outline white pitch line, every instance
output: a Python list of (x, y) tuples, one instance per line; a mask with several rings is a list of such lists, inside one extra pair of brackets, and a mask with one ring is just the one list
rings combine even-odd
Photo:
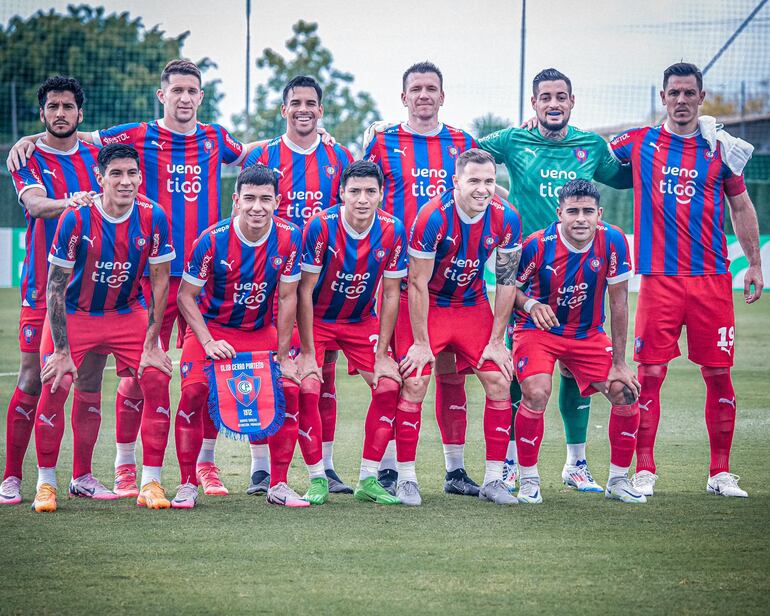
[[(1, 374), (0, 372), (0, 377), (18, 376), (19, 372), (2, 372)], [(116, 369), (115, 366), (105, 366), (105, 371), (110, 370), (108, 371), (113, 371)], [(179, 365), (179, 361), (175, 360), (172, 360), (172, 365)]]

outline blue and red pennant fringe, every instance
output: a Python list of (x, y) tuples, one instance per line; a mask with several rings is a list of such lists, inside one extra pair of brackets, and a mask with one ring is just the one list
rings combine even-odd
[(208, 408), (210, 416), (219, 430), (229, 437), (239, 439), (264, 439), (276, 433), (285, 421), (285, 401), (281, 379), (280, 366), (272, 351), (239, 352), (234, 358), (208, 361), (204, 369), (209, 381), (209, 391)]

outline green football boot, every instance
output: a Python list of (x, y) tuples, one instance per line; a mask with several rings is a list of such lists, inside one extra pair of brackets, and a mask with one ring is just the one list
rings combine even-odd
[(326, 503), (329, 498), (329, 487), (328, 480), (325, 478), (318, 477), (312, 479), (310, 487), (303, 497), (306, 500), (313, 505), (321, 505)]
[(354, 494), (355, 499), (364, 502), (372, 502), (385, 505), (393, 505), (400, 504), (400, 499), (386, 491), (375, 477), (368, 477), (359, 481), (355, 489)]

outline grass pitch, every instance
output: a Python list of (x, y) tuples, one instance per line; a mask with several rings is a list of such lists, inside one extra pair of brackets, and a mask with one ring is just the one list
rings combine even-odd
[[(658, 442), (659, 479), (655, 497), (645, 506), (631, 506), (565, 490), (559, 478), (564, 456), (563, 431), (554, 396), (548, 412), (540, 464), (545, 504), (505, 508), (443, 493), (443, 460), (438, 432), (432, 417), (432, 393), (426, 402), (417, 466), (425, 504), (421, 508), (381, 507), (356, 503), (351, 496), (334, 496), (326, 506), (296, 512), (266, 505), (263, 497), (245, 496), (249, 464), (248, 445), (221, 438), (216, 455), (231, 497), (202, 497), (195, 511), (147, 511), (126, 500), (100, 503), (60, 498), (60, 511), (51, 515), (33, 514), (28, 508), (34, 492), (34, 443), (26, 457), (23, 505), (0, 507), (0, 614), (169, 613), (443, 613), (686, 613), (767, 613), (770, 587), (770, 501), (768, 389), (770, 298), (748, 308), (737, 294), (737, 363), (734, 374), (739, 410), (733, 449), (733, 466), (751, 497), (743, 500), (707, 496), (708, 446), (703, 416), (704, 388), (697, 368), (683, 359), (672, 362), (663, 392), (663, 410)], [(339, 414), (335, 460), (339, 474), (350, 483), (356, 480), (368, 394), (362, 380), (347, 376), (341, 360), (337, 380)], [(102, 434), (95, 455), (94, 473), (109, 485), (113, 471), (115, 374), (108, 371), (104, 385)], [(17, 371), (18, 292), (0, 289), (0, 373)], [(594, 397), (589, 436), (589, 459), (596, 479), (604, 484), (610, 455), (606, 435), (609, 405)], [(478, 480), (483, 476), (482, 389), (469, 378), (469, 427), (466, 461), (470, 475)], [(71, 435), (67, 429), (59, 472), (60, 493), (65, 493), (71, 467)], [(172, 431), (163, 482), (171, 492), (178, 481)], [(290, 474), (290, 483), (301, 493), (308, 483), (298, 452)], [(1, 376), (0, 406), (4, 412), (15, 384), (15, 376)], [(178, 399), (179, 374), (172, 381), (172, 403)]]

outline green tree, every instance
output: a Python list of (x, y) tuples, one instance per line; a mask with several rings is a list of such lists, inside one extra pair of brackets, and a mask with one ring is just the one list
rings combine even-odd
[[(105, 127), (124, 122), (153, 119), (161, 111), (155, 96), (163, 66), (170, 60), (179, 57), (188, 32), (170, 38), (157, 26), (147, 30), (139, 18), (131, 19), (128, 13), (106, 15), (103, 8), (70, 5), (65, 14), (40, 11), (27, 19), (13, 17), (6, 27), (0, 26), (0, 142), (9, 144), (13, 139), (11, 92), (15, 92), (17, 128), (20, 135), (38, 132), (40, 128), (36, 90), (43, 79), (56, 74), (72, 75), (81, 82), (86, 93), (85, 119), (84, 130)], [(219, 84), (216, 80), (205, 83), (206, 96), (199, 114), (203, 121), (213, 121), (218, 117)], [(204, 58), (197, 63), (203, 71), (216, 65), (208, 58)]]
[(471, 125), (471, 132), (476, 139), (480, 139), (490, 134), (508, 127), (513, 124), (508, 120), (491, 113), (487, 113), (472, 120)]
[(234, 115), (233, 122), (249, 140), (256, 139), (260, 140), (272, 138), (285, 132), (285, 122), (280, 113), (283, 87), (292, 77), (303, 74), (316, 78), (323, 89), (324, 127), (331, 132), (341, 144), (360, 147), (360, 139), (366, 127), (380, 116), (370, 94), (366, 92), (354, 92), (351, 87), (354, 77), (351, 73), (341, 71), (333, 67), (333, 54), (323, 46), (317, 32), (319, 25), (301, 20), (293, 26), (293, 35), (286, 43), (286, 47), (292, 56), (286, 57), (267, 47), (255, 63), (259, 69), (267, 69), (270, 73), (265, 83), (257, 85), (253, 106), (256, 112), (251, 116), (249, 126), (245, 126), (245, 114)]

